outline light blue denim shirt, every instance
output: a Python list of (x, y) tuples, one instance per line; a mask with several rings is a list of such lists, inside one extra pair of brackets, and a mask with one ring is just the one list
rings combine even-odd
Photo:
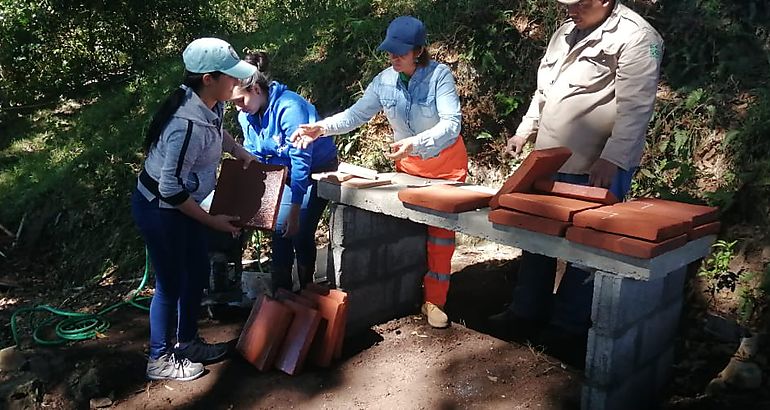
[(425, 159), (437, 156), (441, 151), (454, 143), (460, 134), (461, 124), (461, 110), (453, 76), (447, 65), (431, 61), (426, 67), (418, 67), (407, 85), (399, 77), (398, 73), (391, 67), (379, 73), (368, 86), (363, 95), (356, 103), (346, 110), (319, 122), (326, 130), (326, 135), (335, 135), (350, 132), (368, 121), (383, 109), (393, 130), (395, 141), (414, 136), (418, 137), (411, 155), (417, 155)]

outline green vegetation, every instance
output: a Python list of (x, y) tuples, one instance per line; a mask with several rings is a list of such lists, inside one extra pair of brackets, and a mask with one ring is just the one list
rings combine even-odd
[[(404, 0), (390, 1), (336, 0), (237, 2), (101, 0), (24, 2), (0, 0), (0, 204), (0, 224), (13, 229), (26, 220), (20, 246), (10, 256), (19, 260), (30, 259), (58, 283), (79, 283), (106, 275), (137, 276), (143, 260), (142, 246), (130, 220), (128, 200), (141, 161), (140, 140), (152, 111), (181, 78), (180, 50), (192, 38), (203, 35), (224, 36), (239, 49), (266, 49), (273, 56), (275, 77), (314, 101), (322, 115), (332, 114), (355, 100), (372, 77), (388, 63), (376, 49), (389, 20), (400, 14), (415, 14), (427, 23), (432, 54), (452, 67), (464, 105), (464, 137), (474, 162), (504, 168), (511, 166), (500, 154), (526, 108), (535, 83), (536, 68), (548, 38), (563, 18), (552, 0)], [(770, 8), (765, 0), (660, 0), (656, 2), (625, 1), (649, 19), (666, 38), (663, 81), (642, 167), (634, 183), (634, 194), (702, 201), (721, 206), (728, 226), (724, 239), (731, 242), (730, 226), (752, 223), (767, 231), (770, 187)], [(380, 120), (352, 134), (337, 139), (345, 158), (372, 166), (387, 167), (379, 151), (388, 127)], [(745, 300), (761, 300), (748, 286)], [(237, 130), (230, 116), (230, 130)]]

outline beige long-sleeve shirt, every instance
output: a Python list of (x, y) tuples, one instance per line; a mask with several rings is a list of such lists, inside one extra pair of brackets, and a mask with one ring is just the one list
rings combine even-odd
[(530, 106), (515, 134), (535, 141), (536, 150), (566, 145), (574, 153), (559, 172), (587, 175), (591, 166), (598, 158), (602, 158), (626, 170), (638, 166), (642, 155), (647, 127), (653, 111), (663, 51), (663, 41), (658, 32), (638, 14), (617, 2), (610, 16), (599, 27), (583, 38), (571, 20), (561, 26), (552, 37), (538, 70), (537, 87)]

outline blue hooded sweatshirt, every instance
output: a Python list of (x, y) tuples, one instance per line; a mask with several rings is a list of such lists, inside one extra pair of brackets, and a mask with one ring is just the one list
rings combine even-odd
[(299, 125), (317, 121), (318, 117), (315, 107), (298, 94), (287, 89), (285, 85), (275, 82), (270, 83), (267, 105), (262, 115), (243, 112), (239, 113), (238, 120), (243, 130), (245, 149), (257, 157), (260, 162), (268, 164), (283, 165), (288, 167), (290, 177), (291, 203), (296, 204), (301, 203), (311, 181), (310, 173), (329, 170), (336, 165), (337, 153), (336, 147), (332, 138), (320, 138), (306, 149), (297, 149), (291, 145), (289, 138)]

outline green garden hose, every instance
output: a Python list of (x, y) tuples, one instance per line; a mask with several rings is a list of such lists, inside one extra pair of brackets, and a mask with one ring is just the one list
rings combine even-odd
[[(128, 300), (113, 304), (97, 313), (81, 313), (61, 310), (48, 305), (40, 305), (33, 307), (17, 309), (11, 316), (11, 329), (13, 338), (17, 346), (21, 347), (18, 333), (17, 322), (17, 316), (27, 313), (31, 313), (30, 324), (33, 339), (37, 344), (47, 346), (58, 345), (72, 341), (85, 340), (93, 338), (110, 328), (110, 324), (103, 316), (118, 308), (125, 305), (131, 305), (146, 311), (150, 311), (148, 307), (138, 303), (151, 297), (137, 297), (148, 281), (150, 265), (149, 254), (146, 249), (145, 270), (140, 284)], [(48, 339), (43, 338), (40, 334), (42, 330), (52, 326), (54, 327), (56, 338)], [(33, 321), (36, 312), (46, 312), (54, 315), (40, 321)]]

